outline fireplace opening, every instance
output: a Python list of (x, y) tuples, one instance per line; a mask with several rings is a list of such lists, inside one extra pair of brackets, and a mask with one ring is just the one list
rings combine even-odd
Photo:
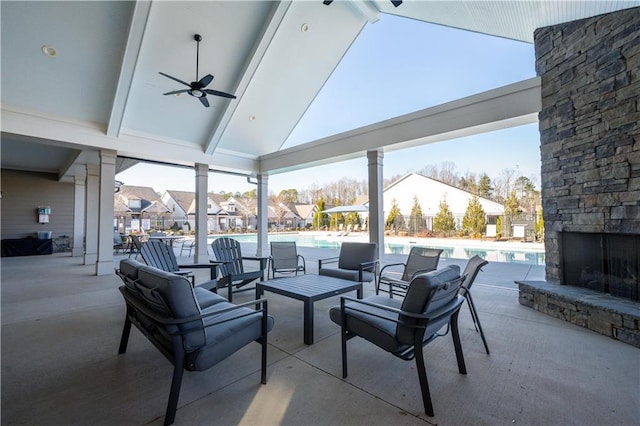
[(620, 297), (640, 302), (640, 283), (639, 278), (640, 266), (640, 235), (569, 232), (561, 232), (562, 284), (587, 288)]

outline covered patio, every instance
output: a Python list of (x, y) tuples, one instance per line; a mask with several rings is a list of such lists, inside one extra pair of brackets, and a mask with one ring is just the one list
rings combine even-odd
[[(300, 302), (269, 294), (269, 312), (276, 318), (275, 326), (269, 337), (267, 385), (259, 384), (259, 345), (250, 345), (206, 372), (185, 374), (175, 425), (235, 424), (288, 425), (315, 424), (417, 424), (632, 425), (640, 420), (637, 398), (640, 373), (637, 348), (548, 316), (520, 305), (513, 280), (540, 279), (543, 275), (542, 266), (491, 263), (479, 274), (473, 293), (492, 354), (487, 356), (465, 305), (460, 317), (461, 338), (468, 372), (466, 376), (458, 374), (450, 336), (440, 338), (426, 348), (426, 362), (436, 417), (424, 416), (415, 364), (398, 360), (359, 338), (349, 341), (350, 374), (345, 381), (341, 377), (339, 328), (328, 319), (328, 309), (339, 302), (339, 296), (317, 303), (315, 319), (316, 342), (309, 347), (302, 342), (302, 307)], [(128, 352), (118, 356), (117, 351), (124, 315), (124, 303), (117, 287), (122, 283), (115, 274), (95, 276), (90, 265), (83, 265), (80, 258), (58, 255), (2, 259), (2, 424), (162, 424), (171, 376), (172, 367), (136, 329), (132, 332)], [(307, 261), (308, 273), (316, 273), (317, 259), (335, 254), (327, 249), (300, 248)], [(443, 258), (442, 263), (465, 264), (463, 260)], [(238, 294), (238, 301), (250, 300), (251, 293)], [(372, 287), (365, 287), (365, 296), (373, 292)], [(390, 254), (385, 261), (396, 260)], [(31, 271), (26, 280), (24, 270)]]

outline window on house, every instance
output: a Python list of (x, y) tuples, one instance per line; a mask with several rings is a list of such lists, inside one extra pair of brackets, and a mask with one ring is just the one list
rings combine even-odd
[(137, 209), (141, 208), (141, 200), (137, 199), (131, 199), (133, 200), (129, 200), (128, 204), (129, 208), (133, 209)]

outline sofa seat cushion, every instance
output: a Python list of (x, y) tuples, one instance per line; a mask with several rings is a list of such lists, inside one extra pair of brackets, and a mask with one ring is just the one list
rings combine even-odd
[[(327, 268), (323, 267), (323, 268), (319, 270), (319, 275), (329, 276), (357, 282), (359, 281), (359, 270), (353, 270), (334, 268)], [(374, 280), (375, 276), (373, 273), (364, 270), (362, 274), (363, 282), (370, 282)]]
[[(259, 338), (262, 334), (262, 312), (256, 312), (252, 309), (243, 307), (219, 314), (209, 316), (204, 319), (205, 325), (216, 323), (218, 324), (205, 328), (207, 345), (189, 355), (186, 367), (189, 370), (199, 371), (204, 370), (221, 361), (249, 343)], [(234, 307), (234, 304), (224, 301), (202, 310), (204, 316), (205, 315)], [(273, 328), (274, 320), (272, 316), (267, 315), (267, 332)]]

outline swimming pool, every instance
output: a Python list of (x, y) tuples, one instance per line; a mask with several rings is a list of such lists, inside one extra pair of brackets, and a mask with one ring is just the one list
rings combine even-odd
[[(408, 254), (412, 246), (416, 246), (443, 249), (442, 258), (468, 259), (476, 255), (490, 261), (539, 265), (545, 265), (545, 257), (544, 248), (540, 245), (532, 245), (528, 247), (521, 247), (524, 243), (515, 243), (485, 242), (472, 240), (444, 239), (413, 239), (389, 237), (385, 237), (385, 253), (396, 254)], [(303, 247), (338, 249), (342, 242), (349, 241), (360, 242), (369, 240), (365, 234), (341, 237), (328, 234), (314, 233), (279, 233), (268, 235), (268, 241), (295, 241), (298, 246)], [(252, 243), (257, 243), (257, 234), (235, 234), (231, 236), (241, 242)], [(223, 235), (212, 235), (208, 238), (212, 240)]]

